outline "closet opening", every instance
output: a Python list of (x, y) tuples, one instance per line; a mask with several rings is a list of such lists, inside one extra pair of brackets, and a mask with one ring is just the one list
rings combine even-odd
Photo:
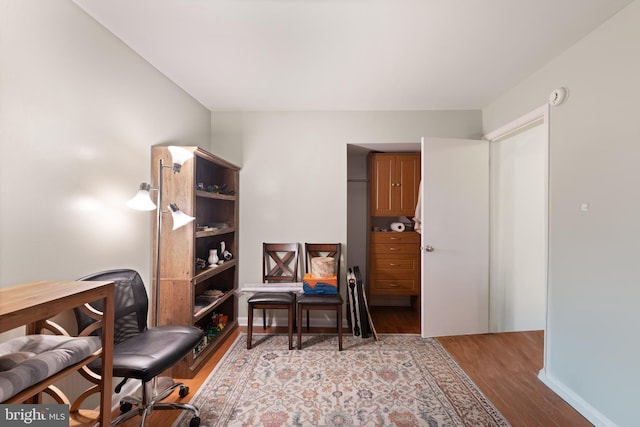
[[(404, 333), (421, 334), (420, 274), (420, 238), (413, 229), (420, 170), (420, 143), (376, 143), (372, 144), (347, 144), (347, 250), (346, 259), (349, 267), (358, 266), (368, 291), (368, 300), (373, 322), (379, 333)], [(384, 268), (398, 268), (402, 270), (398, 280), (389, 280)], [(374, 202), (372, 209), (372, 192), (381, 194)], [(396, 190), (404, 190), (412, 195), (402, 197), (401, 192)], [(390, 200), (387, 196), (402, 198)], [(400, 227), (405, 231), (397, 231)]]

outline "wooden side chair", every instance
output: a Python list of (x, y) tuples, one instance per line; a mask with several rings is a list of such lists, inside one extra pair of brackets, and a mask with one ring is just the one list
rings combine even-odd
[[(263, 243), (263, 283), (288, 282), (298, 282), (299, 248), (298, 243)], [(263, 327), (266, 331), (266, 309), (286, 309), (288, 313), (289, 350), (293, 349), (293, 331), (295, 320), (295, 305), (296, 297), (294, 292), (257, 292), (248, 298), (247, 350), (251, 348), (253, 317), (253, 309), (263, 309)]]
[(340, 293), (340, 267), (341, 243), (305, 243), (305, 258), (306, 272), (311, 274), (312, 258), (317, 257), (330, 257), (334, 258), (334, 269), (337, 279), (337, 294), (306, 294), (298, 296), (297, 305), (297, 323), (298, 325), (297, 348), (301, 350), (301, 339), (302, 311), (307, 310), (307, 331), (309, 331), (309, 310), (335, 310), (336, 314), (336, 322), (339, 340), (339, 350), (342, 351), (342, 312), (343, 300)]

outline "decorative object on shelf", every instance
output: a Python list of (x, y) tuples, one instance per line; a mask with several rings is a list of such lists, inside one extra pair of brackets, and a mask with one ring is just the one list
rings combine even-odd
[(209, 252), (209, 256), (208, 260), (210, 268), (211, 267), (213, 267), (217, 265), (219, 260), (218, 253), (217, 249), (210, 249)]
[(207, 304), (211, 304), (224, 295), (224, 292), (220, 290), (216, 289), (209, 289), (195, 299), (198, 301), (206, 302)]
[(208, 262), (205, 260), (201, 258), (196, 258), (195, 263), (196, 269), (202, 270), (207, 268), (208, 266)]
[(203, 331), (204, 335), (198, 345), (194, 348), (193, 353), (194, 358), (198, 356), (212, 341), (216, 335), (223, 331), (228, 321), (228, 315), (214, 312), (211, 317), (211, 321), (209, 322), (205, 328), (199, 328)]
[[(227, 184), (211, 184), (213, 185), (208, 185), (206, 189), (207, 192), (216, 193), (223, 195), (228, 195), (232, 196), (235, 195), (235, 191), (227, 188)], [(197, 188), (198, 190), (202, 190), (204, 189), (204, 185), (205, 184), (199, 183), (197, 184)], [(202, 184), (202, 188), (199, 187)]]
[(224, 314), (217, 313), (213, 313), (212, 318), (213, 323), (213, 327), (214, 327), (216, 332), (219, 332), (223, 330), (228, 320), (228, 316)]
[[(154, 321), (153, 326), (158, 326), (158, 307), (160, 288), (160, 260), (161, 240), (162, 218), (163, 213), (171, 212), (173, 220), (173, 231), (185, 225), (196, 219), (195, 218), (185, 214), (173, 203), (168, 206), (168, 210), (162, 210), (163, 182), (163, 170), (166, 168), (171, 168), (173, 173), (179, 173), (184, 162), (193, 157), (193, 153), (181, 147), (169, 146), (168, 149), (172, 157), (172, 166), (165, 165), (162, 158), (159, 161), (158, 172), (158, 188), (153, 188), (147, 183), (142, 183), (136, 195), (130, 200), (126, 204), (129, 208), (146, 211), (157, 210), (156, 223), (156, 237), (155, 242), (156, 270), (154, 284)], [(156, 202), (155, 205), (151, 199), (150, 191), (157, 191)]]
[[(224, 230), (225, 228), (229, 228), (229, 224), (225, 223), (214, 223), (209, 225), (203, 224), (197, 224), (196, 226), (196, 230), (197, 232), (208, 231), (215, 231)], [(219, 254), (222, 255), (223, 251), (219, 251)]]
[(394, 222), (390, 224), (390, 228), (392, 231), (399, 232), (404, 232), (406, 228), (405, 224), (401, 222)]
[(213, 305), (220, 298), (225, 294), (223, 291), (215, 289), (211, 289), (206, 291), (202, 294), (197, 297), (196, 298), (194, 306), (194, 316), (198, 315), (202, 312), (208, 307)]
[(231, 260), (233, 256), (232, 255), (227, 249), (226, 251), (225, 242), (223, 241), (221, 241), (219, 245), (220, 254), (223, 260), (227, 261)]

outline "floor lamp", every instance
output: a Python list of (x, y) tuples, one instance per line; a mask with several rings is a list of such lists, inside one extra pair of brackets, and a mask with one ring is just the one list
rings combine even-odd
[[(173, 173), (179, 173), (184, 162), (193, 157), (193, 153), (182, 147), (174, 146), (168, 146), (172, 159), (172, 165), (165, 165), (161, 157), (158, 166), (158, 187), (154, 188), (147, 182), (141, 183), (138, 191), (134, 197), (126, 203), (127, 207), (137, 210), (146, 211), (156, 210), (155, 248), (155, 277), (153, 283), (153, 301), (154, 307), (153, 326), (158, 326), (159, 320), (160, 282), (160, 260), (162, 221), (162, 213), (171, 213), (173, 224), (172, 231), (186, 225), (196, 219), (181, 211), (176, 204), (171, 203), (167, 206), (167, 210), (162, 210), (163, 186), (163, 170), (171, 168)], [(166, 377), (156, 378), (154, 387), (156, 399), (163, 399), (172, 391), (171, 386), (174, 382), (172, 378)], [(151, 191), (157, 191), (155, 204), (151, 198)], [(166, 395), (157, 396), (157, 390), (167, 390)]]
[[(153, 327), (158, 325), (158, 317), (160, 286), (160, 261), (162, 218), (162, 214), (170, 212), (173, 220), (173, 226), (172, 230), (176, 230), (194, 220), (195, 218), (184, 213), (180, 210), (176, 204), (171, 203), (167, 206), (167, 210), (162, 210), (163, 186), (163, 170), (170, 168), (173, 173), (179, 173), (184, 162), (193, 157), (193, 153), (182, 147), (173, 146), (169, 146), (168, 149), (172, 157), (172, 165), (165, 165), (162, 158), (159, 159), (158, 172), (158, 187), (154, 188), (145, 182), (141, 183), (138, 191), (134, 197), (125, 204), (129, 207), (136, 210), (149, 211), (156, 210), (155, 249), (155, 262), (154, 295), (154, 310)], [(156, 204), (152, 201), (150, 191), (157, 191)]]

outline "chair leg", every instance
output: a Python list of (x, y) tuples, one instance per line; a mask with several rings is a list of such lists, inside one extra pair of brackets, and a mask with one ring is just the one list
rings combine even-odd
[(310, 310), (307, 310), (306, 314), (307, 328), (307, 332), (311, 331), (310, 330), (310, 313), (309, 315)]
[(297, 320), (297, 302), (292, 303), (294, 304), (294, 308), (293, 327), (294, 331), (297, 331), (299, 326), (298, 327)]
[(264, 309), (262, 310), (263, 314), (263, 330), (266, 330), (266, 309)]
[(253, 305), (249, 303), (248, 308), (248, 314), (247, 335), (247, 349), (251, 349), (252, 339), (252, 335), (253, 313)]
[(336, 308), (336, 313), (338, 321), (338, 327), (339, 347), (339, 351), (342, 351), (343, 346), (342, 335), (342, 310), (341, 306), (338, 305)]
[(299, 304), (298, 303), (297, 312), (297, 326), (298, 324), (297, 333), (297, 348), (299, 351), (302, 347), (301, 343), (302, 335), (302, 317), (303, 307)]
[(289, 350), (293, 350), (293, 327), (294, 317), (295, 307), (295, 303), (291, 303), (288, 309), (288, 328), (289, 346)]

